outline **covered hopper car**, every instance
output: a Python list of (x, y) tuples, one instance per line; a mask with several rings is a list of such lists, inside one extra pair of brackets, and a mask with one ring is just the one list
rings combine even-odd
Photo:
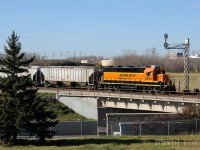
[[(36, 83), (44, 86), (47, 87), (55, 85), (60, 86), (69, 86), (73, 87), (78, 86), (87, 86), (89, 83), (89, 79), (94, 72), (94, 67), (80, 66), (41, 66), (43, 67), (38, 67), (37, 72), (36, 71), (34, 75), (30, 75), (33, 77), (33, 81), (36, 82)], [(31, 67), (30, 70), (32, 70)]]

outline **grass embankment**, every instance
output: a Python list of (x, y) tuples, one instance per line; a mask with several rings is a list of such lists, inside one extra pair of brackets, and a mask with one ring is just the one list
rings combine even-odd
[(22, 141), (19, 143), (24, 143), (16, 146), (9, 146), (11, 147), (0, 145), (0, 149), (3, 150), (13, 149), (14, 150), (39, 150), (37, 149), (46, 150), (86, 150), (90, 149), (101, 150), (121, 150), (134, 149), (139, 150), (143, 149), (154, 150), (169, 150), (173, 149), (175, 150), (190, 149), (194, 149), (196, 150), (200, 148), (200, 135), (188, 135), (186, 136), (140, 136), (142, 137), (134, 136), (125, 136), (121, 137), (105, 136), (83, 137), (76, 138), (58, 139), (48, 140), (46, 144), (44, 144), (41, 146), (37, 145), (37, 141), (36, 140), (26, 141)]
[(56, 100), (55, 99), (55, 94), (53, 93), (39, 93), (39, 95), (47, 99), (48, 100), (50, 100), (50, 104), (51, 106), (57, 114), (58, 115), (57, 119), (60, 121), (75, 121), (80, 120), (78, 121), (92, 120), (90, 119), (85, 118), (87, 117), (82, 116), (79, 114), (75, 112), (67, 106), (66, 106), (58, 101)]

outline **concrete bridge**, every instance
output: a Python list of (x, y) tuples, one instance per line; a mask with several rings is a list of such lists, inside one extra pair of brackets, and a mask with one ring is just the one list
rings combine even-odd
[(185, 106), (194, 105), (198, 106), (200, 103), (199, 93), (196, 93), (196, 95), (172, 95), (169, 93), (165, 95), (160, 95), (156, 93), (139, 93), (129, 92), (129, 93), (122, 91), (112, 92), (108, 90), (106, 91), (91, 91), (83, 90), (61, 89), (57, 89), (56, 94), (57, 99), (78, 113), (84, 116), (98, 121), (98, 125), (97, 132), (99, 134), (104, 134), (111, 135), (115, 132), (119, 132), (119, 124), (125, 122), (134, 122), (143, 121), (147, 117), (148, 117), (162, 113), (173, 113), (182, 112), (182, 110)]
[(130, 93), (120, 91), (116, 92), (106, 91), (95, 91), (77, 90), (67, 89), (63, 90), (57, 89), (57, 98), (58, 100), (82, 115), (96, 120), (105, 120), (106, 113), (133, 113), (138, 112), (142, 113), (149, 112), (156, 113), (154, 112), (163, 113), (173, 113), (182, 112), (182, 110), (185, 106), (194, 105), (200, 105), (199, 94), (200, 93), (196, 93), (196, 95), (171, 95), (170, 93), (165, 95), (160, 95), (156, 93), (134, 93)]

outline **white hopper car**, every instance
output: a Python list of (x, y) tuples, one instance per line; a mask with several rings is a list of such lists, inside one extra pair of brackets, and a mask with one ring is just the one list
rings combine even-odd
[[(100, 75), (96, 72), (95, 71), (95, 67), (89, 66), (30, 66), (32, 67), (28, 68), (28, 72), (25, 72), (21, 74), (18, 76), (30, 74), (31, 78), (37, 86), (38, 85), (47, 87), (52, 86), (69, 86), (73, 87), (78, 86), (94, 86), (97, 82), (97, 76)], [(4, 73), (0, 73), (1, 78), (2, 77), (6, 77), (7, 75)]]
[(32, 66), (30, 69), (31, 73), (30, 71), (31, 76), (34, 81), (35, 82), (45, 86), (50, 86), (54, 85), (63, 86), (71, 86), (73, 87), (78, 85), (81, 86), (86, 86), (90, 84), (94, 84), (94, 82), (92, 81), (95, 67), (85, 66), (41, 66), (43, 67)]
[[(31, 75), (31, 79), (33, 79), (35, 74), (36, 74), (39, 68), (39, 66), (32, 66), (28, 68), (28, 72), (19, 73), (16, 75), (21, 76), (23, 76), (21, 75), (25, 76), (29, 74)], [(7, 77), (7, 74), (2, 72), (0, 72), (0, 77), (5, 78), (3, 77)]]

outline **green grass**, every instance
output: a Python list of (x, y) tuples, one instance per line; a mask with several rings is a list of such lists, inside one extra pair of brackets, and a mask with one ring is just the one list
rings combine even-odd
[[(3, 150), (9, 150), (7, 149), (16, 150), (39, 150), (37, 149), (44, 150), (65, 150), (63, 149), (70, 150), (86, 150), (90, 149), (101, 150), (125, 150), (130, 149), (130, 150), (134, 149), (138, 150), (142, 149), (153, 150), (168, 150), (175, 149), (173, 150), (192, 149), (199, 149), (200, 145), (200, 135), (189, 135), (187, 136), (140, 136), (142, 137), (134, 136), (124, 136), (120, 137), (106, 136), (102, 136), (84, 137), (74, 138), (58, 139), (48, 140), (47, 143), (42, 145), (43, 146), (38, 145), (36, 140), (25, 141), (21, 141), (21, 143), (16, 146), (10, 146), (0, 145), (0, 149)], [(166, 139), (161, 143), (162, 142), (157, 142), (158, 139), (163, 140), (161, 139)]]
[(92, 119), (87, 119), (87, 118), (75, 112), (67, 106), (66, 106), (62, 103), (58, 102), (60, 101), (55, 100), (55, 94), (53, 93), (37, 93), (44, 98), (45, 98), (50, 101), (51, 106), (54, 110), (56, 113), (58, 117), (56, 118), (60, 121), (83, 121), (90, 120)]
[(89, 119), (77, 113), (73, 112), (74, 113), (63, 114), (58, 116), (58, 120), (61, 121), (90, 121), (93, 119)]
[[(195, 88), (196, 90), (196, 88), (200, 89), (200, 81), (199, 82), (198, 78), (200, 79), (200, 73), (190, 73), (189, 76), (189, 83), (190, 91), (193, 92)], [(174, 80), (175, 78), (175, 82), (176, 86), (178, 92), (179, 88), (179, 80), (180, 82), (180, 91), (182, 92), (184, 89), (184, 74), (182, 73), (169, 73)]]

